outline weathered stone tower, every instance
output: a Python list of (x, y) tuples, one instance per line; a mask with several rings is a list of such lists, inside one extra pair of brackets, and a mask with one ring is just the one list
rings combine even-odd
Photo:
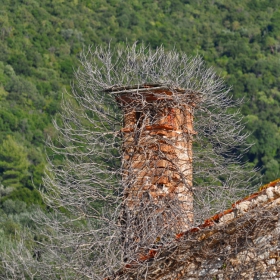
[(136, 242), (140, 247), (146, 244), (151, 244), (156, 238), (160, 238), (189, 229), (192, 225), (193, 221), (192, 164), (192, 137), (195, 133), (193, 129), (193, 112), (196, 101), (197, 95), (178, 88), (172, 89), (164, 85), (149, 84), (138, 86), (113, 88), (108, 91), (114, 94), (124, 113), (122, 133), (123, 140), (122, 177), (124, 192), (123, 212), (121, 216), (122, 224), (125, 229), (125, 243), (130, 245)]

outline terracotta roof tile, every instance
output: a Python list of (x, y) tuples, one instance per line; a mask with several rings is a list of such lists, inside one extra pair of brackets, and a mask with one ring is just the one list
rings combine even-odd
[[(204, 221), (204, 223), (185, 232), (180, 233), (175, 236), (175, 241), (179, 241), (190, 233), (194, 233), (199, 231), (205, 228), (218, 224), (226, 223), (230, 222), (236, 218), (241, 216), (247, 212), (255, 208), (259, 207), (263, 207), (271, 202), (276, 201), (280, 204), (280, 201), (278, 201), (280, 198), (280, 178), (269, 183), (264, 185), (260, 188), (258, 192), (252, 194), (232, 204), (231, 208), (224, 211), (215, 215)], [(161, 245), (156, 249), (152, 249), (145, 255), (140, 255), (138, 260), (125, 265), (116, 275), (124, 275), (125, 271), (129, 270), (143, 262), (150, 260), (156, 257), (157, 253), (161, 251)], [(232, 218), (223, 220), (222, 218), (233, 213), (235, 213), (230, 217)], [(106, 278), (109, 280), (110, 278)]]
[[(181, 237), (185, 234), (189, 232), (195, 232), (200, 230), (206, 227), (214, 225), (215, 223), (219, 223), (221, 218), (228, 214), (229, 214), (235, 211), (241, 203), (247, 202), (251, 202), (261, 195), (266, 195), (264, 194), (268, 191), (266, 190), (271, 187), (271, 188), (280, 186), (280, 178), (271, 182), (260, 187), (258, 192), (252, 194), (244, 198), (239, 200), (232, 204), (232, 208), (228, 209), (224, 211), (214, 215), (208, 219), (205, 220), (203, 224), (202, 224), (197, 227), (193, 228), (186, 232), (181, 233), (176, 235), (176, 239), (180, 238)], [(279, 189), (279, 194), (274, 196), (273, 198), (266, 198), (268, 199), (261, 204), (263, 204), (267, 203), (279, 197), (280, 195), (280, 191)], [(260, 205), (256, 203), (255, 204), (248, 208), (248, 210)], [(236, 215), (239, 216), (241, 215)]]

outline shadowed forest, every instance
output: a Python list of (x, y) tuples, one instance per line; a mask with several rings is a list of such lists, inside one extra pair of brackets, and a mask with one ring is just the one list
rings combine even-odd
[(89, 46), (132, 43), (136, 41), (143, 42), (153, 48), (162, 45), (169, 50), (175, 48), (192, 56), (199, 55), (225, 79), (227, 85), (232, 86), (232, 94), (234, 98), (243, 98), (244, 102), (240, 109), (244, 117), (244, 124), (249, 135), (248, 144), (254, 144), (243, 159), (259, 169), (265, 183), (280, 177), (280, 0), (169, 0), (128, 0), (75, 0), (71, 1), (57, 0), (2, 0), (0, 10), (0, 175), (0, 250), (8, 243), (13, 242), (18, 238), (16, 233), (23, 227), (32, 227), (33, 223), (30, 217), (34, 210), (34, 204), (46, 209), (38, 190), (43, 189), (42, 180), (46, 163), (45, 142), (47, 135), (55, 140), (56, 132), (52, 125), (52, 120), (59, 112), (62, 93), (70, 90), (74, 71), (78, 66), (79, 53)]

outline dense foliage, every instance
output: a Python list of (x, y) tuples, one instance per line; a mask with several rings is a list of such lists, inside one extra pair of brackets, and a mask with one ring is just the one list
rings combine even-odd
[(88, 45), (142, 41), (154, 48), (161, 44), (168, 49), (176, 48), (192, 55), (200, 54), (208, 64), (215, 67), (225, 78), (227, 84), (233, 87), (232, 91), (234, 98), (245, 98), (241, 111), (245, 116), (246, 128), (251, 134), (248, 141), (255, 144), (251, 149), (244, 160), (248, 160), (252, 165), (261, 168), (265, 183), (280, 176), (280, 61), (280, 0), (157, 0), (79, 0), (66, 1), (62, 0), (2, 0), (0, 10), (0, 169), (0, 226), (5, 229), (1, 234), (14, 234), (19, 227), (28, 223), (28, 217), (18, 218), (29, 211), (32, 203), (43, 205), (37, 189), (41, 186), (41, 179), (45, 165), (44, 144), (45, 135), (56, 136), (50, 120), (58, 113), (62, 91), (69, 89), (80, 51)]

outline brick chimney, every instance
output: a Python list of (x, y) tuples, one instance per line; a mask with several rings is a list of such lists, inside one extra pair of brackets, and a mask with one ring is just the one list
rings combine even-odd
[[(137, 242), (154, 242), (154, 238), (162, 238), (166, 233), (170, 234), (187, 230), (192, 226), (193, 220), (192, 163), (192, 137), (194, 133), (193, 126), (194, 94), (189, 93), (182, 89), (176, 88), (171, 90), (168, 86), (153, 84), (146, 85), (114, 88), (107, 90), (113, 93), (124, 114), (123, 121), (122, 135), (123, 139), (122, 176), (124, 191), (124, 197), (122, 219), (122, 224), (129, 233), (126, 232), (125, 243)], [(182, 98), (188, 102), (179, 102)]]

